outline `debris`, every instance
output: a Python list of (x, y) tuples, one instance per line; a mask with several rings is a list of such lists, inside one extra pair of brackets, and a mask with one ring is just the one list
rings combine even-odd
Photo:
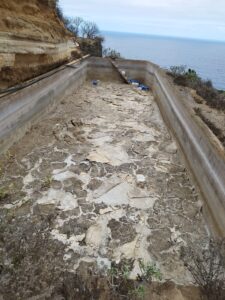
[(177, 149), (178, 150), (175, 142), (172, 142), (171, 144), (165, 147), (165, 151), (170, 154), (174, 154), (177, 153)]
[(96, 86), (98, 85), (100, 81), (98, 80), (93, 80), (92, 83), (95, 87)]
[(144, 175), (140, 174), (139, 174), (136, 176), (137, 184), (139, 187), (144, 188), (144, 187), (146, 183), (146, 179)]
[(71, 122), (71, 123), (73, 126), (78, 128), (84, 125), (82, 121), (81, 120), (77, 121), (72, 119)]
[(138, 89), (144, 91), (149, 91), (149, 87), (143, 84), (139, 84)]
[(138, 85), (141, 83), (137, 80), (133, 79), (129, 79), (128, 81), (130, 84), (134, 84), (134, 85), (138, 84)]
[(143, 84), (139, 81), (134, 79), (129, 79), (128, 81), (130, 84), (135, 86), (138, 87), (139, 90), (145, 91), (149, 91), (150, 89), (149, 87)]

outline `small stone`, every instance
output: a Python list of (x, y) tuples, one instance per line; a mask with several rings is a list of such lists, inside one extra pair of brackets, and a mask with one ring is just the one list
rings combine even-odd
[(175, 142), (172, 143), (165, 148), (165, 151), (170, 154), (174, 154), (177, 153), (177, 147)]

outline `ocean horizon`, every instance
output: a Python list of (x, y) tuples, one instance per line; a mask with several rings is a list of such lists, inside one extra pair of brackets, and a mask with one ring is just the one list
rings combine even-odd
[(225, 41), (208, 40), (200, 39), (166, 36), (152, 35), (146, 34), (106, 31), (102, 31), (102, 33), (105, 38), (104, 47), (108, 48), (109, 47), (116, 50), (121, 53), (122, 57), (129, 59), (149, 60), (163, 68), (168, 68), (175, 65), (184, 65), (197, 71), (197, 73), (205, 80), (211, 79), (216, 88), (219, 89), (225, 90)]

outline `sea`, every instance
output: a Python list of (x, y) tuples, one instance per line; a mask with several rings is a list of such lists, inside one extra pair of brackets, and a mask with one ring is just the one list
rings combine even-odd
[(103, 34), (105, 38), (104, 47), (108, 48), (109, 47), (116, 50), (121, 53), (122, 57), (129, 59), (149, 60), (158, 65), (164, 68), (168, 68), (171, 66), (185, 65), (189, 68), (196, 70), (199, 75), (205, 80), (210, 79), (217, 89), (225, 90), (225, 42), (200, 40), (179, 38), (147, 35), (142, 34), (122, 33), (105, 31)]

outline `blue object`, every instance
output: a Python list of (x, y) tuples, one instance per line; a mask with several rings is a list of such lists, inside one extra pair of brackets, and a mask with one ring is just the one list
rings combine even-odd
[(139, 87), (142, 91), (149, 91), (149, 87), (143, 84), (140, 84)]
[(142, 84), (137, 80), (133, 79), (129, 79), (128, 82), (131, 84), (135, 84), (136, 85), (137, 84), (138, 85), (138, 89), (142, 90), (143, 91), (148, 91), (151, 89), (149, 87), (143, 84)]
[(139, 84), (141, 83), (137, 80), (133, 79), (129, 79), (128, 81), (130, 84), (135, 83)]
[(96, 86), (98, 85), (98, 81), (97, 80), (93, 80), (92, 83), (95, 87)]

